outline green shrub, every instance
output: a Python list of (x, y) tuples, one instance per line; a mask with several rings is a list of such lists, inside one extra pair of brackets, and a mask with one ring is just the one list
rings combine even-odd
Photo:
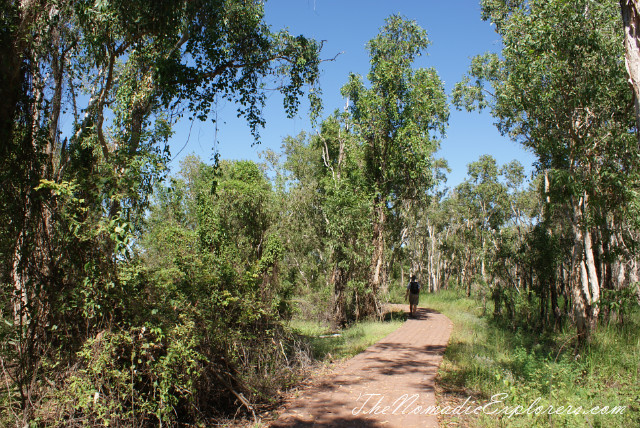
[(193, 322), (186, 320), (164, 333), (158, 328), (134, 328), (121, 332), (104, 331), (86, 342), (79, 352), (77, 365), (63, 382), (59, 391), (50, 393), (47, 404), (41, 408), (36, 418), (48, 426), (146, 426), (175, 423), (178, 417), (197, 420), (196, 387), (207, 360), (198, 350), (198, 338)]

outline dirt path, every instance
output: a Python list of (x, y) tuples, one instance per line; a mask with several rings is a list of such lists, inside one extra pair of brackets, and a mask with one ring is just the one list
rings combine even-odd
[(437, 415), (428, 414), (428, 407), (436, 405), (434, 390), (436, 373), (449, 339), (452, 327), (451, 321), (442, 314), (420, 307), (417, 319), (410, 319), (400, 328), (349, 361), (321, 382), (305, 391), (290, 404), (282, 415), (270, 427), (277, 428), (305, 427), (346, 427), (389, 428), (438, 427)]

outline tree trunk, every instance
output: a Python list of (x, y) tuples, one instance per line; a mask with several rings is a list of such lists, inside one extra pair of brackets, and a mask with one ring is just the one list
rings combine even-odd
[(464, 265), (466, 266), (463, 268), (463, 281), (467, 281), (465, 282), (466, 286), (466, 296), (469, 297), (471, 296), (471, 281), (467, 278), (465, 278), (467, 271), (466, 267), (468, 265)]
[(369, 288), (361, 301), (361, 316), (378, 315), (380, 311), (377, 296), (382, 284), (386, 282), (385, 255), (385, 244), (384, 231), (386, 220), (386, 209), (381, 201), (376, 200), (374, 211), (373, 234), (373, 238), (372, 243), (373, 251), (370, 270)]
[(23, 255), (23, 253), (27, 247), (25, 241), (24, 226), (17, 237), (13, 257), (11, 271), (11, 280), (14, 290), (13, 304), (14, 320), (15, 325), (20, 326), (26, 325), (28, 319), (27, 315), (28, 299), (28, 295), (26, 285), (28, 281), (27, 273), (25, 267), (27, 263)]
[(640, 32), (640, 2), (637, 0), (620, 0), (620, 4), (624, 29), (625, 61), (626, 68), (629, 76), (629, 82), (633, 90), (636, 115), (636, 120), (637, 130), (640, 131), (640, 42), (638, 30)]
[(336, 264), (332, 272), (331, 280), (334, 286), (334, 303), (333, 320), (336, 326), (344, 327), (347, 323), (346, 298), (346, 292), (347, 276), (345, 271)]
[(437, 282), (434, 261), (435, 253), (436, 249), (435, 244), (436, 240), (435, 233), (435, 227), (428, 224), (427, 228), (429, 235), (430, 241), (430, 245), (428, 261), (429, 267), (429, 291), (433, 292), (437, 291)]
[(550, 286), (551, 302), (551, 309), (553, 314), (554, 320), (554, 331), (560, 326), (561, 318), (561, 311), (558, 305), (558, 294), (557, 283), (557, 279), (555, 276), (551, 278)]
[(630, 285), (628, 286), (634, 286), (636, 287), (636, 291), (639, 303), (640, 303), (640, 285), (638, 271), (638, 262), (635, 258), (631, 261), (631, 265), (629, 271), (629, 277)]
[(481, 231), (482, 252), (481, 257), (481, 276), (484, 284), (485, 283), (486, 285), (486, 281), (485, 260), (485, 239)]
[(572, 276), (570, 281), (573, 306), (573, 312), (579, 337), (581, 342), (589, 341), (590, 331), (595, 327), (599, 311), (598, 303), (600, 290), (594, 259), (590, 233), (588, 229), (584, 231), (583, 213), (586, 209), (588, 202), (586, 195), (578, 201), (572, 200), (573, 207), (572, 226), (574, 237), (574, 243), (572, 257)]

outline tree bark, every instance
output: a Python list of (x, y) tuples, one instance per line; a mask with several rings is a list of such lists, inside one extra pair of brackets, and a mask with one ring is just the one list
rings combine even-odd
[(429, 244), (430, 244), (428, 259), (429, 273), (429, 292), (433, 292), (437, 291), (437, 280), (436, 269), (435, 265), (434, 260), (436, 249), (435, 244), (436, 240), (435, 233), (435, 227), (431, 225), (427, 225), (427, 229), (429, 236), (430, 240)]
[(599, 282), (595, 261), (590, 231), (588, 230), (584, 232), (584, 244), (585, 260), (588, 276), (588, 281), (591, 304), (591, 319), (590, 321), (593, 327), (597, 320), (599, 313), (600, 283)]
[(583, 210), (588, 206), (586, 195), (577, 201), (573, 198), (572, 203), (573, 207), (572, 226), (574, 237), (574, 243), (572, 257), (572, 263), (571, 292), (573, 304), (573, 312), (580, 341), (584, 343), (589, 340), (591, 330), (595, 327), (599, 311), (598, 305), (600, 290), (594, 259), (590, 233), (584, 222)]
[(636, 122), (637, 130), (640, 131), (640, 41), (639, 37), (640, 25), (640, 4), (639, 0), (620, 0), (620, 4), (624, 29), (625, 63), (629, 78), (629, 82), (632, 88), (634, 95), (634, 102), (636, 114)]
[(334, 313), (333, 320), (337, 326), (344, 327), (347, 323), (346, 301), (346, 297), (345, 293), (346, 289), (347, 277), (346, 272), (336, 264), (333, 270), (331, 280), (334, 286)]
[(385, 257), (385, 241), (384, 232), (386, 220), (386, 209), (382, 201), (376, 200), (374, 211), (373, 234), (372, 244), (373, 250), (370, 271), (369, 288), (362, 302), (362, 316), (379, 314), (379, 306), (377, 298), (378, 291), (386, 280)]

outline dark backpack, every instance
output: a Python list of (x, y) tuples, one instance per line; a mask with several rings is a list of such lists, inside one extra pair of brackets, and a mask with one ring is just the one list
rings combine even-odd
[(418, 282), (414, 281), (411, 281), (409, 285), (410, 293), (413, 294), (418, 294), (419, 292), (419, 286)]

